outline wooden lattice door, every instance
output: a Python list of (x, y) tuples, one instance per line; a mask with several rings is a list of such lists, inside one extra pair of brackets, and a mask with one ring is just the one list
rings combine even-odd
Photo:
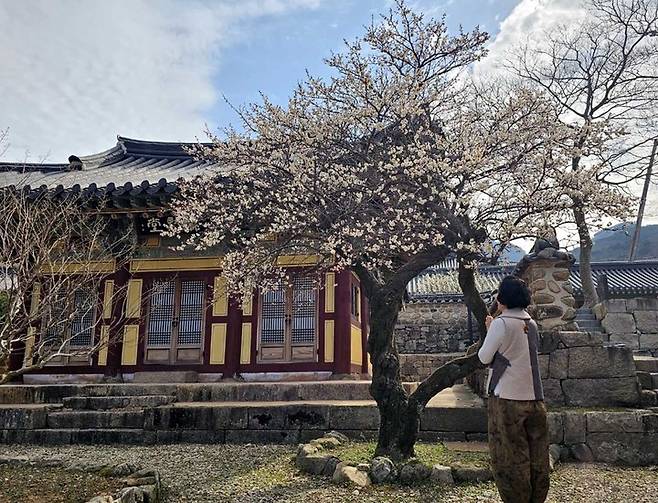
[(317, 290), (311, 277), (298, 276), (292, 279), (292, 285), (282, 285), (275, 289), (262, 294), (261, 301), (259, 336), (259, 361), (267, 362), (315, 361), (317, 353)]
[(146, 362), (167, 364), (182, 363), (200, 363), (202, 359), (204, 324), (204, 317), (207, 285), (205, 281), (197, 280), (164, 279), (153, 281), (149, 294), (149, 311), (146, 329)]

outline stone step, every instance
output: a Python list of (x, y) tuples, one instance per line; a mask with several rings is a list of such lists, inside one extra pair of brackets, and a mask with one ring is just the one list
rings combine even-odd
[(144, 424), (144, 411), (64, 411), (48, 413), (47, 418), (47, 427), (55, 429), (67, 429), (71, 428), (84, 429), (103, 429), (107, 428), (114, 429), (120, 428), (137, 429), (143, 428)]
[[(62, 403), (65, 398), (74, 397), (126, 397), (156, 395), (168, 395), (176, 397), (176, 401), (273, 401), (296, 400), (366, 400), (371, 398), (369, 390), (370, 381), (315, 381), (293, 382), (235, 382), (159, 384), (109, 384), (75, 385), (10, 385), (0, 386), (0, 403)], [(408, 392), (415, 389), (416, 383), (405, 383)]]
[(9, 430), (5, 429), (0, 430), (0, 443), (9, 444), (63, 445), (68, 444), (137, 444), (154, 443), (155, 439), (153, 432), (146, 432), (142, 429), (108, 428), (81, 429), (75, 428), (59, 428), (57, 429)]
[(139, 409), (147, 407), (156, 407), (169, 404), (175, 402), (175, 397), (170, 395), (149, 395), (145, 396), (113, 396), (91, 397), (67, 397), (62, 400), (64, 408), (76, 410), (95, 410), (126, 409)]
[(649, 356), (634, 356), (635, 365), (637, 370), (640, 371), (652, 373), (653, 372), (658, 372), (658, 358)]
[(580, 329), (585, 330), (593, 328), (601, 328), (601, 325), (599, 321), (595, 320), (575, 320), (578, 325)]

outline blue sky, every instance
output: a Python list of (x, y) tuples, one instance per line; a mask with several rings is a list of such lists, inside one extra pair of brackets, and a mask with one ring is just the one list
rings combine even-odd
[[(255, 19), (246, 21), (240, 32), (244, 34), (230, 48), (226, 50), (214, 82), (217, 88), (234, 104), (258, 100), (258, 92), (262, 91), (276, 102), (285, 102), (290, 91), (298, 81), (304, 78), (306, 68), (315, 75), (327, 74), (321, 60), (332, 52), (340, 49), (344, 39), (351, 39), (363, 32), (363, 26), (389, 8), (390, 2), (386, 0), (334, 0), (320, 4), (317, 8), (305, 10), (293, 15), (281, 15), (266, 19)], [(508, 16), (519, 0), (462, 0), (458, 1), (431, 1), (415, 2), (416, 7), (432, 15), (446, 14), (449, 27), (456, 31), (461, 24), (466, 31), (478, 25), (494, 38), (498, 33), (500, 21)], [(211, 110), (214, 124), (222, 124), (234, 120), (234, 113), (221, 99)]]
[[(324, 72), (322, 60), (333, 50), (341, 50), (343, 39), (356, 37), (375, 15), (388, 10), (392, 0), (21, 0), (0, 0), (0, 98), (0, 131), (9, 127), (9, 145), (3, 157), (6, 161), (61, 162), (71, 154), (86, 155), (112, 147), (117, 135), (164, 141), (189, 141), (202, 134), (205, 124), (214, 129), (237, 119), (221, 96), (225, 95), (235, 106), (259, 99), (259, 90), (283, 104), (295, 84), (304, 77), (305, 68), (318, 75)], [(496, 38), (502, 22), (514, 41), (518, 28), (538, 13), (546, 14), (554, 3), (568, 4), (572, 0), (409, 0), (409, 5), (434, 17), (446, 13), (449, 26), (456, 30), (460, 24), (468, 30), (479, 24)], [(516, 22), (512, 10), (522, 13)]]

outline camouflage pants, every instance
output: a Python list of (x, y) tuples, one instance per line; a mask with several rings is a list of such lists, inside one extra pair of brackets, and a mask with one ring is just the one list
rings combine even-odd
[(489, 447), (494, 478), (502, 500), (506, 503), (544, 503), (549, 487), (549, 443), (546, 410), (543, 401), (517, 401), (503, 399), (491, 396), (488, 400), (488, 423)]

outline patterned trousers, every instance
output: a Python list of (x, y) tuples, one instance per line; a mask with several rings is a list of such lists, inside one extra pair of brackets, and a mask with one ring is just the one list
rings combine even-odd
[(522, 401), (508, 400), (490, 396), (488, 400), (488, 434), (490, 455), (495, 482), (502, 500), (506, 503), (544, 503), (549, 489), (549, 440), (545, 405), (543, 401)]

